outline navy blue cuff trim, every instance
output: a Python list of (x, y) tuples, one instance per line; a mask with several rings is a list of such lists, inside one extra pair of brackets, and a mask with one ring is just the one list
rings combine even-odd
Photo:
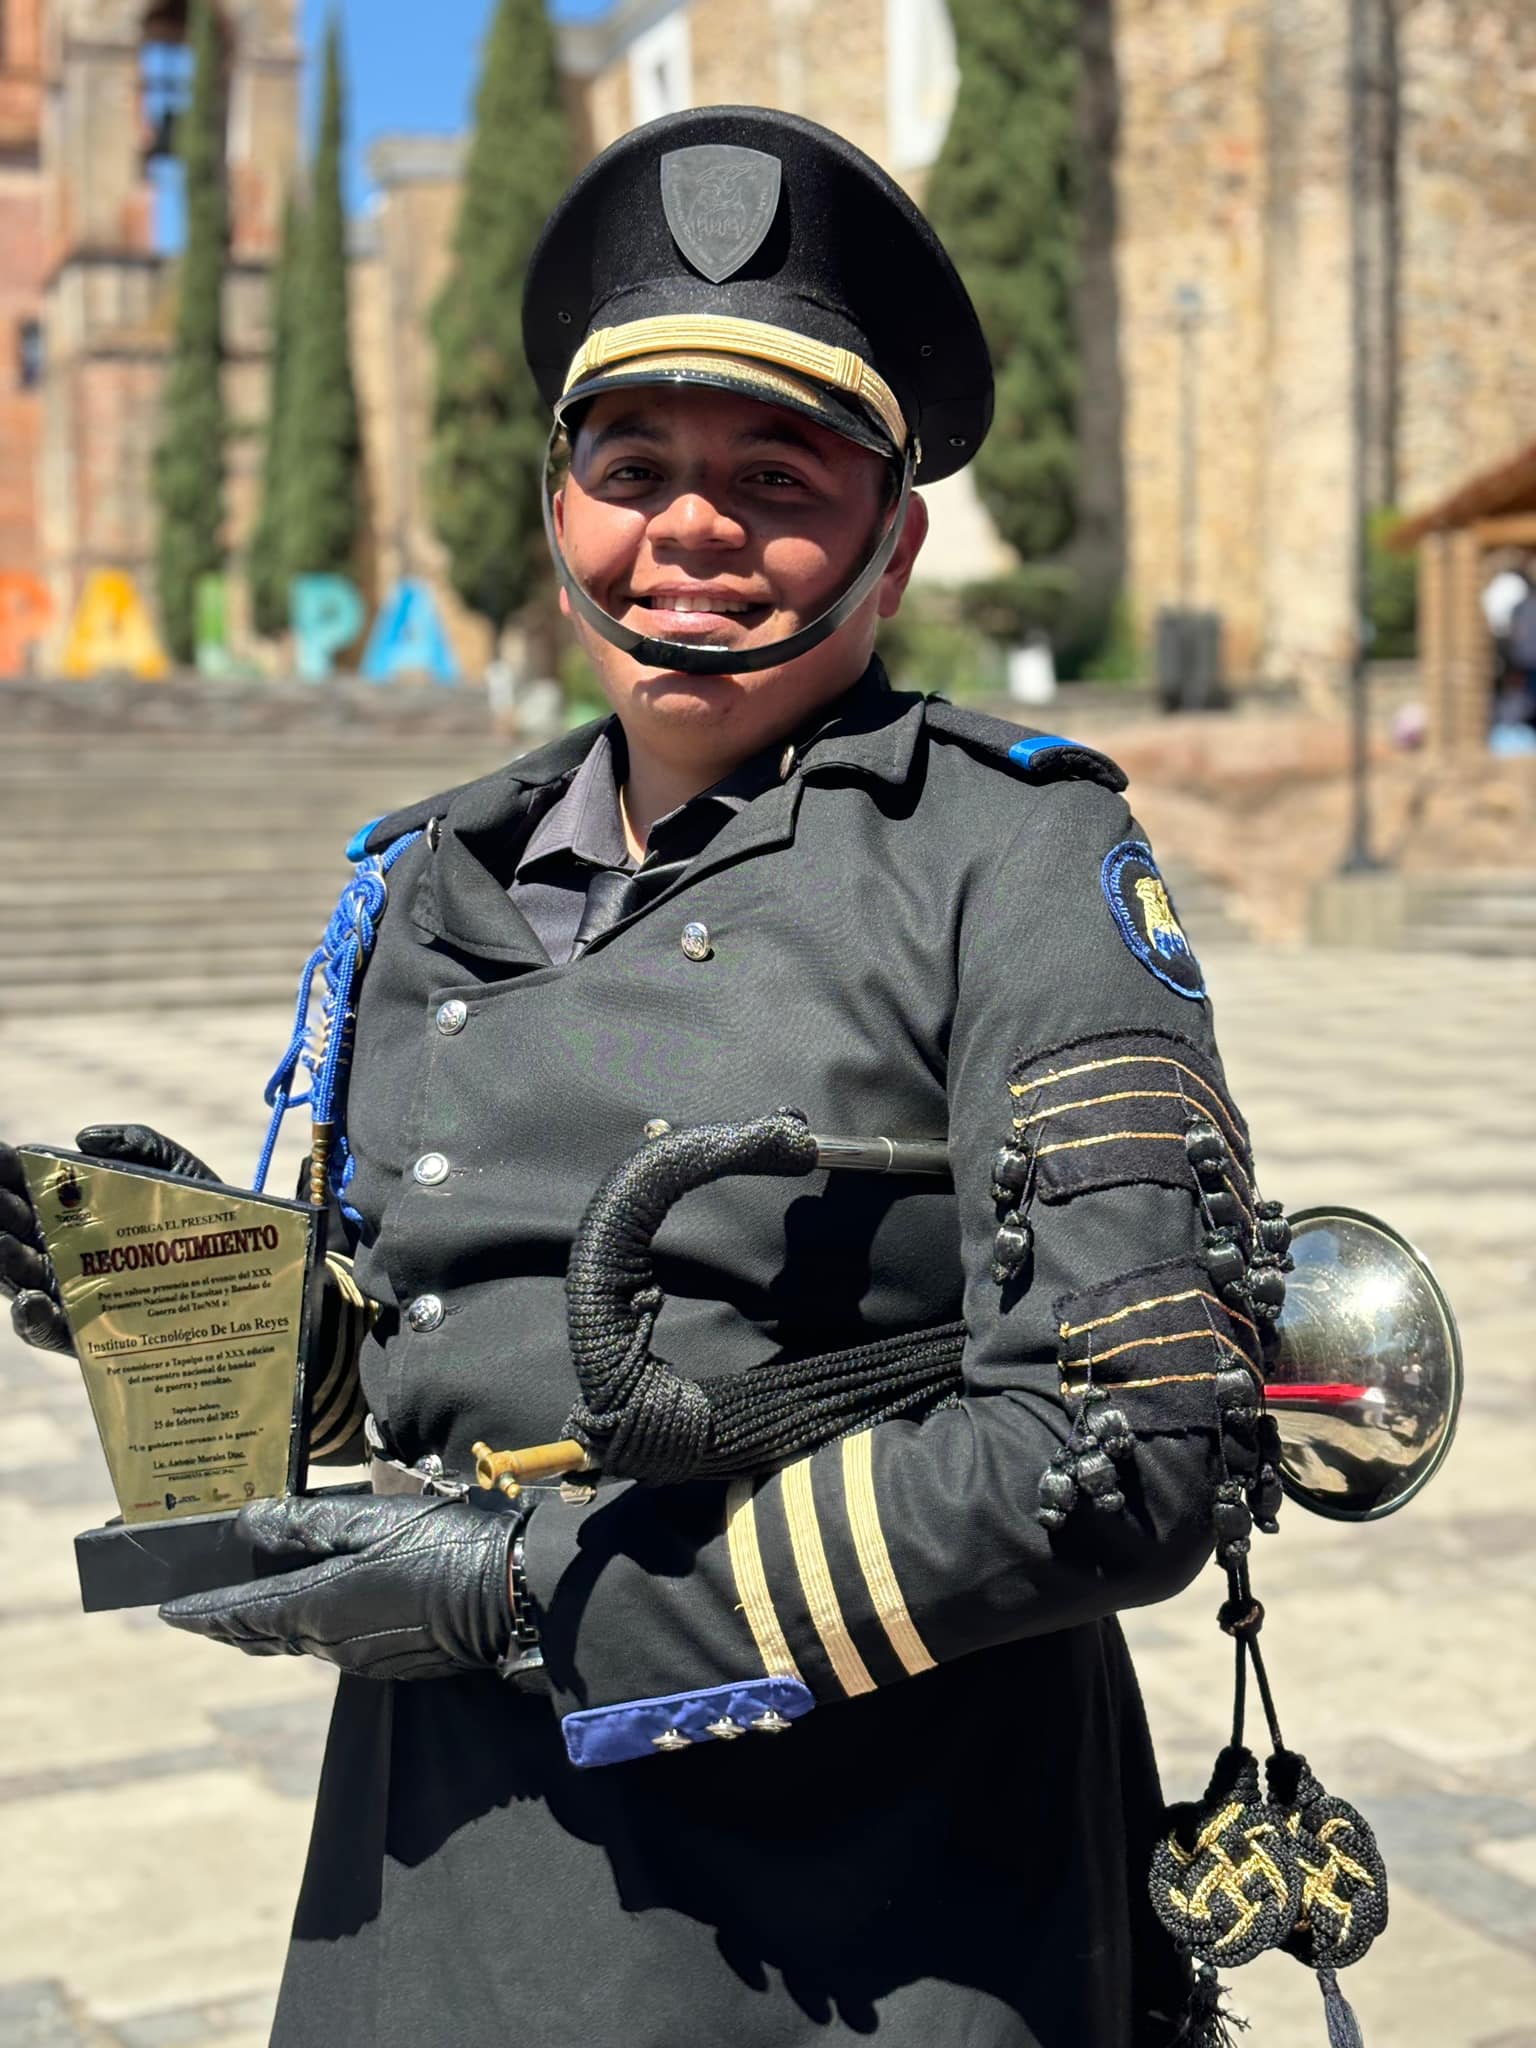
[(735, 1735), (781, 1733), (814, 1708), (815, 1699), (805, 1684), (790, 1678), (769, 1676), (732, 1682), (700, 1690), (582, 1710), (563, 1717), (562, 1730), (570, 1761), (579, 1768), (591, 1768), (679, 1749), (697, 1743), (734, 1739)]

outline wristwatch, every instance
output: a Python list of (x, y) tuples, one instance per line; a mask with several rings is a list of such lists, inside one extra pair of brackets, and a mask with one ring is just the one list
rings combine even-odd
[(513, 1616), (513, 1641), (496, 1668), (499, 1675), (514, 1682), (531, 1674), (542, 1674), (543, 1661), (537, 1605), (529, 1588), (525, 1566), (525, 1532), (536, 1503), (519, 1503), (518, 1524), (510, 1545), (508, 1574)]

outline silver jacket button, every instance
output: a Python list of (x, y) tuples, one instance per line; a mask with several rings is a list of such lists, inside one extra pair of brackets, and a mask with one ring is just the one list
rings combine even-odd
[(733, 1740), (743, 1735), (746, 1731), (740, 1724), (728, 1718), (723, 1718), (707, 1725), (706, 1732), (711, 1736), (719, 1740)]
[(410, 1302), (405, 1312), (405, 1319), (411, 1330), (417, 1333), (426, 1333), (436, 1330), (443, 1322), (445, 1315), (444, 1303), (436, 1294), (427, 1293), (419, 1296)]
[(653, 1746), (664, 1752), (671, 1752), (680, 1750), (691, 1745), (691, 1738), (677, 1728), (673, 1727), (666, 1730), (661, 1734), (651, 1739)]
[(711, 942), (708, 928), (703, 922), (691, 921), (683, 927), (680, 943), (682, 951), (687, 958), (694, 961), (703, 961), (709, 957), (711, 950)]
[(787, 1731), (792, 1725), (790, 1721), (773, 1710), (769, 1710), (754, 1719), (750, 1724), (753, 1730), (761, 1732), (778, 1733)]
[(450, 1170), (449, 1161), (442, 1153), (433, 1151), (424, 1154), (416, 1161), (412, 1170), (415, 1181), (422, 1186), (437, 1186), (447, 1178)]
[(468, 1020), (468, 1008), (466, 1003), (459, 999), (449, 999), (437, 1009), (435, 1020), (438, 1031), (444, 1035), (454, 1035), (461, 1031)]

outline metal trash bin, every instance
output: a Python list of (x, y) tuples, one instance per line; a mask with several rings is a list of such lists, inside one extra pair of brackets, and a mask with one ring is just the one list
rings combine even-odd
[(1155, 662), (1158, 697), (1164, 711), (1208, 711), (1228, 708), (1230, 701), (1223, 672), (1222, 619), (1219, 612), (1180, 607), (1162, 607), (1157, 614), (1155, 629)]

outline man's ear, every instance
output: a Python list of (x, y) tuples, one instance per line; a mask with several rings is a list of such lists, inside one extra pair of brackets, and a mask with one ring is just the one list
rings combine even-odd
[(898, 611), (917, 558), (929, 530), (929, 514), (925, 501), (915, 492), (909, 497), (901, 534), (879, 585), (878, 617), (892, 618)]

